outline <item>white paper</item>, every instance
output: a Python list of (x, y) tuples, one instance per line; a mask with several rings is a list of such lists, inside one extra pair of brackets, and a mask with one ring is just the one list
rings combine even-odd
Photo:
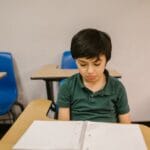
[(124, 150), (147, 150), (145, 143), (143, 139), (143, 136), (140, 129), (138, 125), (134, 125), (130, 124), (131, 125), (124, 124), (120, 124), (104, 123), (88, 122), (87, 128), (86, 130), (84, 142), (83, 146), (83, 150)]
[(25, 133), (20, 139), (14, 147), (13, 149), (16, 150), (79, 150), (81, 145), (81, 137), (83, 122), (60, 121), (34, 121), (33, 123), (28, 129)]
[(34, 121), (32, 125), (31, 125), (13, 148), (15, 150), (145, 150), (147, 149), (140, 129), (138, 125), (130, 124), (124, 124), (106, 123), (83, 121)]

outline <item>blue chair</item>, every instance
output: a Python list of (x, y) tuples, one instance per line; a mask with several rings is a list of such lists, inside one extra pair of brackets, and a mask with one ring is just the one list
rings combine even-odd
[(9, 117), (8, 121), (9, 120), (14, 122), (15, 121), (17, 117), (15, 112), (13, 110), (13, 106), (15, 105), (20, 108), (21, 113), (22, 112), (24, 108), (22, 104), (17, 101), (18, 95), (18, 91), (16, 81), (14, 69), (13, 62), (13, 58), (11, 53), (7, 52), (0, 52), (0, 71), (5, 72), (8, 74), (0, 80), (0, 116), (7, 114)]
[(75, 60), (73, 59), (70, 51), (64, 51), (62, 57), (61, 64), (61, 68), (64, 69), (77, 69), (77, 66)]
[[(75, 61), (72, 57), (71, 52), (68, 50), (67, 50), (63, 52), (62, 57), (60, 68), (63, 69), (77, 69), (77, 66)], [(60, 81), (60, 86), (64, 83), (65, 79), (64, 79)]]

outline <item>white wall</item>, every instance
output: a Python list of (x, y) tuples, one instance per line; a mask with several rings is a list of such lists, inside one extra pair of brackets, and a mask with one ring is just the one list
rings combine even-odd
[(0, 0), (0, 51), (9, 51), (13, 53), (16, 64), (18, 84), (20, 91), (20, 99), (25, 105), (32, 99), (43, 97), (46, 98), (46, 91), (44, 81), (34, 81), (30, 80), (31, 74), (42, 65), (50, 63), (55, 63), (59, 64), (61, 55), (64, 50), (69, 49), (71, 37), (80, 29), (90, 27), (99, 29), (108, 32), (112, 38), (113, 48), (112, 60), (107, 67), (116, 69), (121, 72), (123, 76), (122, 81), (126, 87), (128, 94), (132, 117), (134, 121), (142, 121), (150, 120), (150, 91), (149, 93), (150, 85), (150, 70), (148, 65), (150, 64), (150, 51), (149, 53), (150, 46), (149, 42), (150, 38), (150, 0), (73, 0), (12, 0)]

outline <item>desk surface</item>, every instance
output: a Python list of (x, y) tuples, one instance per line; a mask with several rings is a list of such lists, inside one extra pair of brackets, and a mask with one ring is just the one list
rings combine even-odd
[(3, 137), (0, 141), (0, 149), (9, 150), (11, 150), (13, 145), (14, 145), (23, 134), (26, 130), (32, 123), (35, 120), (53, 120), (46, 116), (46, 115), (48, 111), (51, 104), (51, 101), (46, 100), (42, 99), (38, 100), (35, 100), (29, 103), (29, 104), (13, 125)]
[[(40, 99), (42, 100), (35, 100), (30, 103), (29, 104), (23, 112), (19, 117), (14, 124), (8, 131), (1, 140), (0, 143), (0, 149), (9, 150), (11, 150), (13, 145), (16, 144), (16, 143), (26, 130), (31, 124), (34, 120), (54, 120), (49, 118), (46, 115), (48, 111), (51, 104), (51, 101)], [(142, 125), (140, 125), (141, 130), (144, 137), (145, 142), (148, 148), (149, 150), (150, 148), (150, 128), (146, 126)]]
[[(78, 69), (61, 69), (56, 67), (57, 65), (56, 66), (52, 65), (46, 65), (44, 66), (39, 69), (34, 73), (33, 74), (31, 77), (31, 79), (48, 79), (57, 80), (61, 80), (61, 79), (69, 77), (76, 73), (78, 73)], [(119, 78), (121, 77), (121, 74), (119, 73), (115, 70), (108, 70), (111, 76)]]
[(5, 72), (0, 72), (0, 79), (4, 77), (4, 75), (5, 77), (7, 73)]

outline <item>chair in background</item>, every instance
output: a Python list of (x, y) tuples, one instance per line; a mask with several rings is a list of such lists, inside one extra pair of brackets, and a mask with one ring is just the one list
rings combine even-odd
[(16, 120), (17, 116), (13, 108), (15, 107), (19, 107), (20, 111), (22, 112), (24, 108), (22, 104), (17, 101), (18, 97), (18, 92), (16, 80), (15, 75), (13, 63), (13, 58), (11, 53), (7, 52), (0, 52), (0, 71), (4, 72), (8, 73), (7, 74), (4, 78), (0, 79), (0, 116), (8, 115), (7, 120), (6, 118), (0, 119), (1, 122), (1, 120), (5, 121), (8, 120), (12, 123)]
[[(63, 52), (62, 56), (61, 65), (60, 64), (61, 69), (77, 69), (77, 66), (75, 61), (72, 57), (71, 52), (68, 50), (67, 50)], [(64, 83), (65, 79), (64, 79), (60, 82), (60, 86)]]
[(77, 66), (74, 59), (73, 59), (70, 51), (68, 50), (69, 51), (64, 51), (62, 57), (61, 64), (61, 68), (64, 69), (77, 69)]

